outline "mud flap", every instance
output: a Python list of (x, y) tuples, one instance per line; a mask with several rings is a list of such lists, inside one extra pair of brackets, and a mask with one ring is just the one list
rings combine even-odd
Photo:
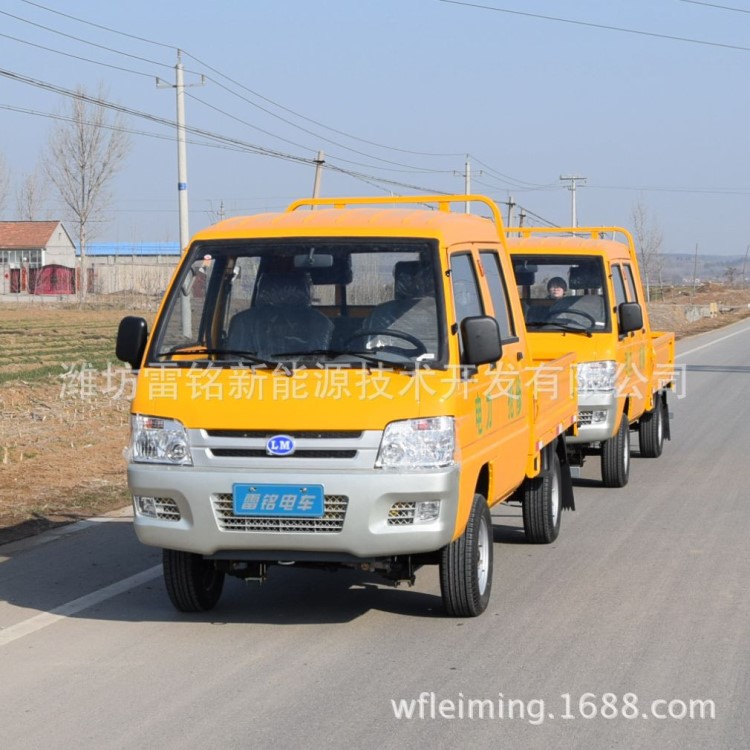
[(568, 458), (564, 435), (562, 435), (556, 443), (556, 450), (560, 461), (562, 488), (561, 486), (562, 501), (561, 506), (563, 510), (568, 510), (575, 511), (575, 504), (571, 468)]
[(667, 399), (667, 391), (661, 391), (660, 405), (663, 410), (663, 420), (664, 440), (671, 440), (670, 423), (670, 416)]

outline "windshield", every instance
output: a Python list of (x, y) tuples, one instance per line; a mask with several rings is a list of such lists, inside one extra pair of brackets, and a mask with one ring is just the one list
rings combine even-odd
[(192, 246), (160, 320), (149, 356), (150, 363), (191, 366), (200, 361), (229, 366), (309, 367), (332, 364), (338, 366), (371, 364), (393, 367), (412, 367), (419, 363), (439, 366), (445, 346), (436, 262), (437, 242), (427, 240), (397, 239), (262, 239), (197, 243)]
[(535, 254), (527, 255), (513, 254), (512, 259), (527, 328), (531, 331), (569, 331), (593, 333), (610, 330), (609, 306), (602, 258), (594, 256), (571, 256)]

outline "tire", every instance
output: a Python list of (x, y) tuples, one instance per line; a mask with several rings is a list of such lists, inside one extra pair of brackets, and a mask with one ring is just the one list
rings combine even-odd
[(202, 612), (210, 610), (216, 605), (222, 593), (225, 574), (216, 568), (212, 562), (204, 560), (200, 555), (172, 550), (163, 550), (163, 574), (168, 595), (174, 607), (181, 612)]
[(664, 405), (660, 395), (656, 395), (654, 408), (651, 411), (645, 412), (639, 421), (639, 434), (640, 456), (647, 458), (657, 458), (661, 456), (663, 449), (665, 434)]
[(560, 529), (562, 504), (562, 471), (559, 457), (554, 449), (550, 451), (552, 458), (550, 467), (532, 479), (526, 479), (523, 488), (522, 504), (523, 508), (523, 524), (527, 542), (535, 544), (548, 544), (554, 541), (558, 537)]
[(629, 477), (630, 459), (630, 433), (627, 415), (623, 413), (617, 433), (611, 438), (602, 443), (601, 465), (602, 479), (605, 487), (614, 488), (621, 488), (627, 485)]
[(475, 617), (484, 612), (488, 605), (491, 591), (493, 566), (493, 535), (490, 511), (484, 496), (475, 494), (466, 528), (461, 536), (442, 549), (440, 560), (440, 583), (443, 602), (448, 615), (454, 617)]

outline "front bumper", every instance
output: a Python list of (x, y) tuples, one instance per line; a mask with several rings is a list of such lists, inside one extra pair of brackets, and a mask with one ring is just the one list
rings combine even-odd
[[(409, 472), (374, 470), (294, 469), (290, 461), (284, 461), (277, 469), (178, 467), (130, 463), (128, 469), (128, 482), (133, 495), (155, 498), (158, 518), (144, 515), (135, 502), (134, 526), (139, 540), (148, 545), (200, 554), (242, 557), (242, 552), (262, 553), (295, 552), (315, 555), (317, 559), (347, 555), (362, 559), (433, 552), (448, 544), (453, 538), (458, 507), (459, 467)], [(259, 483), (321, 484), (326, 498), (326, 516), (318, 521), (294, 522), (234, 516), (231, 501), (233, 483)], [(441, 500), (439, 516), (428, 524), (409, 519), (409, 510), (419, 501)]]
[(579, 392), (578, 401), (577, 434), (566, 438), (567, 443), (571, 445), (589, 444), (604, 441), (612, 437), (615, 433), (619, 423), (619, 411), (617, 395), (613, 392)]

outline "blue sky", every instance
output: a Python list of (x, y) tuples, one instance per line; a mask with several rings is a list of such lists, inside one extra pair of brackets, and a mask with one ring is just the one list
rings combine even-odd
[[(126, 3), (4, 0), (0, 9), (0, 70), (66, 89), (107, 87), (109, 99), (131, 110), (174, 121), (174, 90), (156, 88), (155, 76), (173, 81), (177, 47), (183, 50), (188, 85), (207, 75), (206, 86), (186, 88), (187, 124), (230, 140), (212, 148), (204, 136), (189, 136), (188, 169), (191, 233), (211, 222), (222, 206), (226, 216), (283, 209), (291, 200), (311, 194), (316, 151), (326, 152), (321, 195), (379, 195), (463, 191), (466, 154), (471, 155), (472, 189), (527, 208), (527, 223), (570, 223), (570, 193), (558, 178), (572, 173), (588, 178), (577, 192), (578, 223), (632, 226), (632, 206), (639, 200), (662, 231), (667, 252), (744, 254), (750, 240), (750, 149), (748, 145), (750, 49), (750, 1), (703, 3), (674, 0), (482, 0), (473, 4), (435, 0), (221, 0), (212, 4), (183, 0), (130, 0)], [(114, 200), (96, 239), (114, 241), (176, 241), (178, 237), (176, 149), (173, 128), (130, 115), (132, 149), (113, 185)], [(64, 96), (0, 74), (0, 148), (15, 185), (35, 167), (53, 124), (48, 115), (63, 110)], [(52, 193), (48, 212), (56, 219), (63, 209)], [(15, 200), (11, 195), (2, 216), (11, 219)]]

